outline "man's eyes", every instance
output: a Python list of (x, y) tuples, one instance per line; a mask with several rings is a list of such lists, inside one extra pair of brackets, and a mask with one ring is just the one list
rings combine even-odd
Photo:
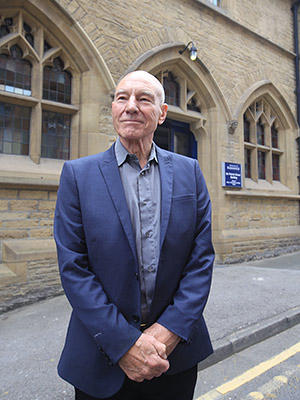
[[(147, 97), (143, 97), (145, 96), (141, 97), (137, 97), (136, 99), (136, 102), (147, 103), (153, 103), (153, 100), (151, 98)], [(120, 95), (116, 97), (116, 101), (128, 101), (129, 99), (129, 97), (125, 95)]]
[(120, 96), (117, 96), (116, 100), (126, 100), (127, 99), (126, 96), (122, 96), (124, 95)]

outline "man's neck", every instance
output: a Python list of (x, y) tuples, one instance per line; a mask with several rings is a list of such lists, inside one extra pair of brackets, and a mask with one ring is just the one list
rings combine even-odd
[(127, 140), (123, 138), (119, 137), (122, 144), (130, 154), (135, 154), (138, 159), (142, 170), (147, 163), (149, 158), (152, 146), (152, 138), (147, 140)]

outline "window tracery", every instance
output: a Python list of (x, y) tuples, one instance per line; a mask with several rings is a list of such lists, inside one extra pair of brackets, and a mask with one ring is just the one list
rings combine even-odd
[(23, 155), (29, 155), (37, 164), (41, 157), (61, 159), (68, 159), (70, 155), (72, 115), (77, 114), (78, 108), (72, 105), (72, 95), (73, 75), (78, 72), (61, 45), (44, 27), (25, 12), (20, 10), (15, 10), (0, 17), (0, 131), (0, 153)]
[(280, 181), (280, 167), (281, 159), (284, 153), (281, 147), (282, 141), (282, 128), (278, 118), (267, 100), (263, 98), (256, 101), (249, 106), (245, 112), (243, 117), (244, 121), (243, 127), (244, 141), (244, 163), (245, 177), (250, 178), (255, 181), (259, 179), (266, 180), (270, 183), (274, 181)]

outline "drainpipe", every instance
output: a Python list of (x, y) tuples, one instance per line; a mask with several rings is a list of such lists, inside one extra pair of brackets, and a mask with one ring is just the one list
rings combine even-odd
[(293, 5), (291, 9), (293, 11), (294, 31), (294, 50), (296, 55), (295, 59), (296, 77), (296, 87), (297, 107), (297, 119), (299, 127), (300, 125), (300, 84), (299, 63), (299, 37), (298, 16), (298, 12), (299, 8), (300, 0), (297, 0)]
[[(298, 15), (300, 0), (297, 0), (293, 5), (291, 9), (293, 13), (294, 29), (294, 50), (296, 55), (295, 60), (296, 85), (296, 90), (297, 110), (298, 132), (297, 142), (298, 146), (298, 155), (299, 173), (298, 177), (299, 187), (299, 194), (300, 192), (300, 138), (299, 134), (300, 120), (300, 82), (299, 59), (299, 32)], [(300, 201), (299, 203), (299, 221), (300, 219)]]

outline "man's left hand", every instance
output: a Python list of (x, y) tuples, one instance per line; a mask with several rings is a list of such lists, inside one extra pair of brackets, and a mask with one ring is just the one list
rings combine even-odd
[(181, 338), (171, 331), (160, 324), (159, 323), (155, 323), (148, 328), (143, 332), (154, 337), (162, 343), (166, 345), (166, 353), (168, 357), (175, 348), (179, 342), (180, 342)]

